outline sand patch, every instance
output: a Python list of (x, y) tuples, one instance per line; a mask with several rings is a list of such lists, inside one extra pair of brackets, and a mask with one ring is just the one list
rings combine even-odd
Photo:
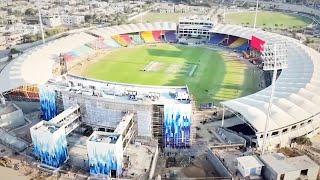
[(150, 72), (156, 72), (160, 70), (162, 68), (163, 64), (163, 63), (156, 61), (152, 61), (150, 62), (144, 67), (143, 71)]
[(170, 74), (174, 74), (179, 72), (183, 66), (182, 64), (172, 64), (166, 69), (166, 73)]

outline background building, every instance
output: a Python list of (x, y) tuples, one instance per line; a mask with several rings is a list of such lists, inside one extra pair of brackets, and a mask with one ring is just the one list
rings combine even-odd
[(245, 156), (241, 157), (238, 157), (237, 160), (237, 168), (239, 172), (240, 172), (243, 177), (252, 176), (260, 176), (262, 168), (265, 165), (255, 156)]
[(287, 157), (280, 153), (274, 153), (270, 154), (267, 154), (260, 156), (261, 159), (265, 165), (262, 171), (263, 173), (264, 178), (268, 180), (283, 180), (304, 179), (308, 179), (313, 180), (317, 179), (317, 178), (319, 171), (319, 165), (318, 165), (306, 155), (293, 157)]

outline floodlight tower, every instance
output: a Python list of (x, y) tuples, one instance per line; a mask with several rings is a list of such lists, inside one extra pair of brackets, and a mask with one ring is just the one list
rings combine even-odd
[(268, 71), (273, 70), (272, 82), (271, 87), (270, 97), (267, 112), (267, 114), (265, 126), (263, 138), (262, 149), (262, 154), (264, 154), (266, 149), (267, 142), (270, 137), (268, 134), (269, 125), (272, 107), (273, 97), (274, 99), (274, 93), (276, 85), (276, 79), (278, 70), (287, 68), (288, 67), (287, 60), (287, 46), (286, 42), (278, 42), (274, 43), (265, 45), (264, 50), (262, 53), (263, 65), (263, 70)]

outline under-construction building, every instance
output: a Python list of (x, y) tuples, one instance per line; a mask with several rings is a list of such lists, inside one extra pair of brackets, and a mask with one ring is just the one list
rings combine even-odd
[[(119, 123), (124, 112), (134, 112), (134, 117), (137, 123), (137, 137), (147, 140), (155, 139), (162, 148), (166, 146), (172, 148), (177, 147), (181, 148), (190, 146), (191, 129), (191, 110), (191, 105), (187, 86), (176, 87), (142, 86), (107, 82), (95, 80), (69, 75), (65, 75), (49, 81), (45, 87), (55, 91), (56, 107), (56, 111), (60, 111), (68, 108), (72, 106), (79, 105), (82, 116), (82, 121), (86, 124), (101, 130), (115, 129)], [(164, 143), (170, 141), (172, 143)]]

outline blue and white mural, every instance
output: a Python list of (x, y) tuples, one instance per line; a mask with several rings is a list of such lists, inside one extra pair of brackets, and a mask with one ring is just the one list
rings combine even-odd
[(39, 90), (40, 106), (42, 114), (42, 118), (45, 120), (49, 120), (56, 116), (57, 114), (56, 98), (56, 94), (54, 90), (51, 88), (44, 86), (39, 86)]
[(87, 141), (87, 148), (89, 160), (90, 174), (97, 175), (104, 175), (110, 177), (111, 177), (111, 170), (115, 171), (115, 174), (118, 178), (122, 173), (122, 163), (123, 155), (122, 142), (120, 138), (116, 144), (110, 144), (105, 142), (101, 142)]
[[(36, 156), (40, 159), (41, 163), (45, 164), (49, 166), (58, 168), (59, 167), (67, 160), (68, 156), (67, 142), (66, 137), (65, 130), (64, 128), (56, 129), (53, 127), (49, 127), (43, 126), (40, 128), (34, 127), (30, 129), (33, 145), (34, 143), (34, 152)], [(48, 128), (49, 129), (44, 129), (44, 128)]]
[(191, 114), (192, 110), (191, 108), (191, 104), (169, 104), (164, 106), (164, 146), (167, 148), (185, 148), (190, 146), (190, 140), (191, 120)]

